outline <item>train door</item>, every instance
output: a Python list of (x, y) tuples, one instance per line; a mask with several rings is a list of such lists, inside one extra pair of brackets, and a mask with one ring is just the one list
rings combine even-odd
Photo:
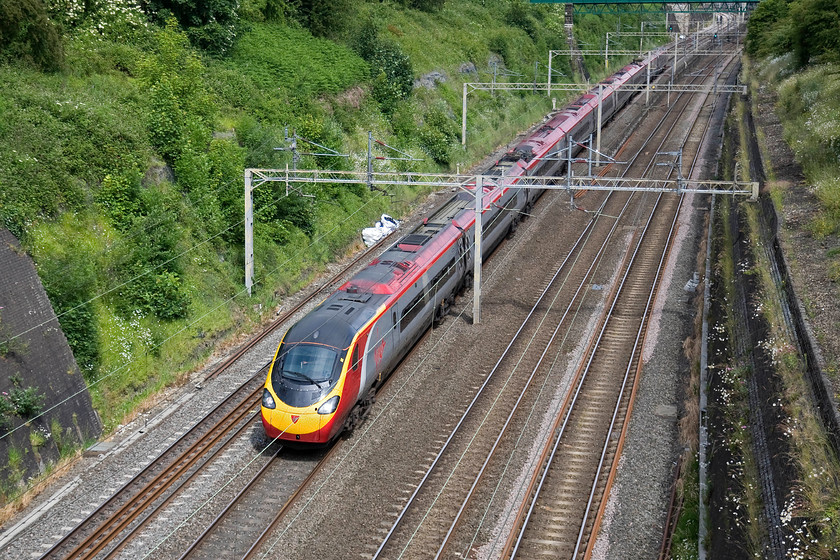
[(384, 312), (382, 316), (376, 321), (369, 332), (365, 346), (364, 375), (365, 379), (364, 386), (372, 386), (381, 382), (384, 377), (395, 365), (395, 356), (396, 342), (399, 336), (398, 331), (398, 324), (396, 320), (396, 312), (393, 307)]

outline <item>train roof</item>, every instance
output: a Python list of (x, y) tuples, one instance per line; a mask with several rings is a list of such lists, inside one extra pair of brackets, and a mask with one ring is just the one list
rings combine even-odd
[(375, 315), (377, 305), (368, 305), (374, 297), (370, 294), (348, 294), (340, 292), (336, 292), (329, 297), (318, 307), (290, 328), (284, 339), (284, 344), (306, 343), (330, 346), (341, 350), (349, 347), (355, 334)]
[[(462, 229), (467, 225), (466, 214), (472, 215), (471, 208), (474, 198), (470, 193), (464, 191), (455, 194), (420, 225), (400, 239), (347, 282), (338, 289), (347, 294), (393, 295), (399, 294), (418, 278), (422, 273), (462, 235)], [(485, 187), (485, 193), (492, 191), (495, 187)]]

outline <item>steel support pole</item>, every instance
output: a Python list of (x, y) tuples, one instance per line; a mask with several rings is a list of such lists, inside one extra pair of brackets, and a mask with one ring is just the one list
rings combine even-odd
[(533, 93), (536, 94), (537, 83), (538, 77), (538, 69), (539, 61), (535, 61), (535, 69), (533, 87)]
[(567, 157), (566, 180), (566, 184), (570, 198), (570, 207), (574, 209), (574, 196), (573, 192), (571, 188), (572, 176), (572, 153), (573, 139), (571, 133), (567, 137)]
[(608, 32), (607, 37), (605, 44), (605, 69), (608, 70), (609, 68), (609, 34)]
[(599, 83), (598, 96), (597, 123), (596, 146), (596, 161), (595, 165), (600, 167), (601, 134), (602, 126), (602, 113), (603, 91), (603, 84)]
[(548, 67), (547, 90), (547, 94), (548, 98), (551, 98), (552, 71), (552, 63), (553, 53), (550, 49), (549, 54)]
[(252, 179), (253, 175), (251, 169), (245, 169), (244, 176), (245, 224), (245, 285), (249, 297), (252, 293), (254, 269), (253, 238), (253, 210)]
[(672, 67), (671, 78), (671, 83), (674, 83), (675, 77), (676, 67), (678, 63), (678, 36), (676, 33), (674, 36), (674, 55)]
[(646, 78), (645, 101), (645, 106), (648, 107), (649, 105), (650, 81), (650, 69), (652, 61), (650, 58), (646, 67)]
[(467, 103), (467, 84), (465, 83), (463, 84), (462, 105), (462, 138), (461, 140), (462, 146), (465, 146), (466, 137), (466, 133)]
[(481, 277), (482, 260), (481, 251), (482, 225), (483, 195), (483, 191), (484, 177), (480, 175), (476, 177), (475, 190), (475, 234), (474, 245), (475, 251), (474, 255), (473, 286), (474, 295), (473, 308), (473, 324), (478, 324), (480, 320)]
[(367, 163), (368, 190), (373, 190), (373, 185), (372, 152), (372, 131), (369, 131), (368, 136)]
[(639, 49), (639, 54), (640, 56), (643, 52), (643, 48), (644, 28), (645, 23), (646, 22), (642, 21), (640, 26), (641, 28), (640, 38)]

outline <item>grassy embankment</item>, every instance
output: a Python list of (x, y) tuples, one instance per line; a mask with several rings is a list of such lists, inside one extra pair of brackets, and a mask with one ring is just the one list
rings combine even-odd
[[(499, 81), (531, 81), (535, 60), (545, 61), (549, 48), (565, 48), (561, 17), (548, 8), (526, 7), (512, 26), (506, 2), (449, 1), (441, 12), (429, 14), (380, 3), (359, 4), (358, 17), (339, 42), (315, 37), (297, 25), (251, 20), (230, 52), (214, 59), (192, 48), (178, 27), (81, 31), (66, 35), (63, 70), (47, 74), (19, 64), (0, 65), (0, 217), (31, 253), (92, 393), (94, 403), (109, 431), (129, 419), (162, 388), (181, 381), (213, 352), (273, 314), (285, 296), (309, 282), (328, 261), (358, 247), (358, 231), (386, 211), (402, 217), (424, 191), (392, 188), (388, 197), (359, 188), (325, 186), (306, 190), (316, 198), (287, 197), (282, 186), (266, 185), (256, 190), (256, 285), (254, 297), (246, 298), (242, 286), (242, 168), (284, 166), (290, 158), (274, 148), (284, 145), (284, 125), (304, 137), (352, 155), (349, 159), (304, 156), (300, 168), (363, 168), (368, 133), (424, 161), (377, 163), (378, 169), (445, 170), (468, 167), (544, 115), (552, 103), (544, 96), (524, 92), (472, 93), (469, 102), (469, 141), (466, 151), (458, 145), (462, 82), (491, 80), (491, 57), (513, 74)], [(386, 107), (375, 98), (376, 81), (354, 47), (368, 21), (375, 40), (408, 55), (415, 78), (436, 70), (447, 80)], [(584, 35), (616, 29), (616, 18), (586, 18)], [(568, 65), (555, 57), (555, 70), (569, 75)], [(464, 63), (473, 63), (477, 73), (462, 73)], [(625, 25), (637, 27), (639, 22), (625, 16)]]
[[(825, 558), (835, 557), (840, 548), (840, 464), (831, 447), (808, 388), (806, 367), (797, 351), (780, 302), (780, 289), (771, 277), (767, 251), (757, 250), (758, 259), (752, 272), (760, 279), (762, 313), (770, 326), (770, 332), (764, 344), (783, 386), (777, 403), (787, 418), (782, 425), (791, 448), (790, 461), (798, 475), (798, 483), (785, 505), (782, 522), (793, 527), (792, 547), (804, 557)], [(785, 136), (821, 204), (808, 227), (814, 237), (825, 240), (828, 246), (836, 246), (840, 229), (840, 102), (840, 67), (827, 65), (808, 68), (798, 73), (791, 73), (784, 58), (759, 64), (749, 76), (754, 89), (759, 81), (774, 84), (779, 93), (777, 112), (783, 124)], [(767, 169), (771, 197), (778, 213), (782, 214), (787, 194), (771, 169)], [(826, 250), (826, 273), (834, 281), (840, 280), (840, 249)], [(760, 218), (756, 207), (746, 207), (746, 213), (752, 239), (759, 239)], [(836, 375), (836, 364), (830, 365), (829, 375)], [(791, 266), (795, 266), (796, 255), (789, 255)], [(759, 134), (760, 145), (767, 140)]]

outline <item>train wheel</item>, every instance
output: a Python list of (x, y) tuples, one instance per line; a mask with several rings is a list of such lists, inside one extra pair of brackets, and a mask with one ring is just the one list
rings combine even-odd
[(519, 216), (515, 216), (512, 221), (506, 237), (507, 239), (511, 239), (514, 235), (517, 228), (519, 224), (520, 220)]
[(433, 322), (433, 328), (437, 328), (443, 321), (445, 317), (448, 313), (451, 307), (451, 303), (449, 298), (443, 298), (440, 303), (436, 308)]
[(457, 295), (461, 296), (471, 286), (473, 282), (473, 277), (472, 272), (468, 272), (464, 277), (463, 281), (459, 286), (457, 290)]
[(525, 218), (529, 217), (531, 213), (533, 208), (533, 205), (529, 200), (525, 205), (522, 211)]
[(344, 424), (344, 431), (351, 432), (359, 426), (366, 420), (370, 413), (372, 406), (375, 402), (375, 391), (372, 387), (365, 398), (359, 401), (346, 418)]

